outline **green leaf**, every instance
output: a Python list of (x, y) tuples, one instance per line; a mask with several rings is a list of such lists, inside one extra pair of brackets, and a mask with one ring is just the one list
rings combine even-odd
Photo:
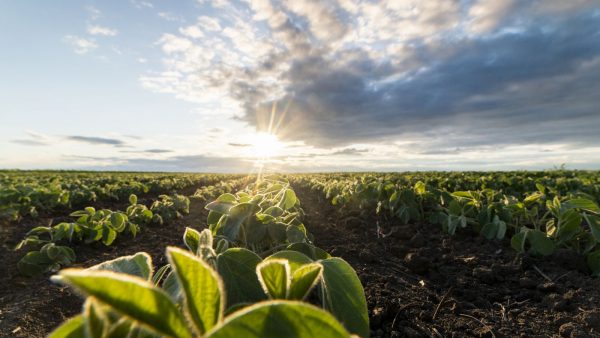
[(104, 338), (116, 338), (129, 337), (132, 328), (133, 322), (127, 318), (125, 317), (120, 319), (110, 327), (108, 332)]
[(133, 205), (137, 204), (138, 199), (136, 195), (135, 194), (131, 194), (129, 197), (129, 202), (132, 206)]
[(451, 215), (457, 216), (461, 214), (462, 210), (462, 209), (460, 205), (456, 200), (452, 200), (449, 205), (449, 211)]
[(545, 186), (544, 186), (540, 183), (535, 183), (536, 188), (542, 193), (545, 193)]
[(287, 238), (286, 235), (286, 229), (288, 225), (284, 223), (278, 222), (274, 222), (276, 223), (271, 223), (267, 225), (267, 231), (269, 235), (269, 236), (274, 242), (279, 243), (285, 242)]
[(572, 210), (572, 209), (567, 211), (560, 215), (558, 228), (556, 236), (561, 243), (563, 243), (571, 239), (577, 234), (582, 231), (581, 227), (582, 217), (576, 210)]
[(207, 334), (205, 338), (229, 338), (234, 337), (257, 338), (312, 338), (316, 337), (339, 338), (350, 338), (350, 334), (343, 327), (330, 313), (306, 303), (290, 301), (271, 301), (259, 303), (236, 312), (226, 318), (225, 322)]
[(182, 301), (182, 291), (179, 283), (177, 279), (176, 275), (172, 269), (171, 269), (165, 278), (162, 285), (162, 289), (169, 295), (174, 302), (179, 303)]
[(152, 259), (150, 255), (144, 252), (139, 252), (133, 255), (119, 257), (115, 259), (103, 262), (88, 268), (88, 270), (97, 270), (95, 271), (103, 270), (127, 274), (132, 276), (136, 276), (146, 280), (151, 280), (153, 273)]
[(102, 241), (104, 245), (109, 246), (113, 243), (116, 238), (117, 234), (117, 232), (111, 228), (107, 226), (103, 226), (102, 237)]
[(277, 206), (272, 206), (263, 211), (264, 214), (267, 214), (272, 216), (276, 218), (277, 217), (279, 217), (283, 215), (284, 211), (283, 209)]
[(588, 267), (592, 270), (592, 275), (596, 277), (600, 277), (600, 250), (595, 251), (588, 254), (586, 259)]
[(368, 337), (370, 332), (368, 312), (366, 300), (363, 288), (360, 281), (353, 268), (345, 260), (336, 257), (319, 261), (323, 266), (322, 278), (323, 282), (323, 307), (334, 315), (351, 333), (359, 335), (361, 337)]
[(290, 267), (290, 271), (292, 274), (303, 265), (312, 263), (313, 261), (307, 256), (302, 253), (297, 251), (287, 250), (282, 250), (271, 255), (266, 258), (265, 257), (265, 261), (274, 260), (278, 260), (283, 259), (287, 261)]
[(512, 248), (518, 252), (523, 253), (525, 250), (525, 244), (527, 236), (529, 230), (525, 230), (517, 233), (511, 238), (511, 244)]
[(240, 203), (230, 209), (228, 214), (225, 219), (220, 221), (216, 229), (216, 234), (221, 235), (225, 237), (231, 241), (235, 241), (238, 236), (241, 224), (250, 216), (260, 210), (260, 208), (254, 204), (248, 203)]
[(235, 202), (215, 200), (205, 206), (206, 209), (212, 211), (222, 214), (228, 214), (230, 210), (235, 204)]
[(221, 195), (215, 200), (222, 202), (226, 202), (234, 204), (237, 201), (236, 196), (230, 193), (225, 193)]
[(17, 266), (20, 273), (26, 276), (33, 276), (41, 274), (47, 271), (52, 261), (47, 255), (42, 253), (38, 251), (30, 251), (18, 262)]
[(540, 198), (544, 196), (544, 194), (540, 192), (535, 192), (525, 198), (523, 202), (527, 205), (531, 204), (532, 203), (537, 202)]
[(415, 184), (414, 189), (416, 194), (420, 195), (424, 195), (426, 192), (426, 185), (421, 181), (419, 181)]
[(533, 252), (546, 256), (551, 254), (554, 252), (555, 248), (554, 242), (543, 232), (538, 230), (531, 230), (528, 236), (528, 238), (531, 244)]
[(331, 255), (325, 251), (313, 245), (306, 243), (295, 243), (288, 245), (287, 250), (297, 251), (302, 253), (311, 259), (314, 260), (324, 259), (331, 258)]
[(121, 232), (124, 228), (125, 226), (126, 216), (123, 214), (119, 212), (115, 212), (110, 215), (110, 221), (112, 226), (117, 232)]
[(600, 207), (593, 201), (589, 199), (581, 198), (574, 198), (563, 202), (562, 205), (567, 208), (575, 208), (592, 212), (596, 213), (600, 213)]
[(267, 225), (262, 223), (255, 220), (251, 220), (244, 225), (246, 244), (260, 244), (264, 240), (267, 233)]
[(84, 304), (84, 309), (85, 327), (86, 337), (93, 338), (103, 338), (105, 335), (108, 328), (109, 323), (104, 313), (100, 308), (99, 304), (95, 302), (93, 297), (89, 297)]
[(152, 283), (155, 285), (159, 285), (159, 284), (167, 274), (170, 270), (170, 266), (171, 265), (167, 264), (158, 269), (154, 274), (152, 278)]
[(123, 274), (106, 271), (99, 271), (76, 269), (66, 269), (61, 271), (55, 280), (72, 286), (85, 294), (96, 297), (99, 301), (112, 307), (117, 311), (134, 319), (162, 334), (178, 337), (191, 337), (184, 318), (167, 294), (147, 281), (139, 278)]
[(286, 229), (286, 237), (289, 243), (294, 243), (305, 242), (306, 238), (306, 233), (302, 231), (303, 230), (299, 227), (295, 225), (288, 225)]
[(289, 294), (287, 298), (293, 300), (304, 300), (317, 283), (320, 281), (322, 274), (323, 266), (319, 263), (310, 263), (302, 266), (296, 270), (293, 274)]
[(78, 315), (71, 318), (66, 321), (53, 331), (47, 338), (78, 338), (85, 337), (85, 332), (84, 319), (82, 315)]
[(286, 189), (281, 201), (280, 201), (279, 205), (282, 209), (287, 210), (291, 209), (296, 204), (297, 200), (297, 198), (295, 192), (291, 189)]
[(260, 283), (266, 295), (267, 295), (272, 299), (286, 299), (290, 290), (291, 278), (290, 266), (287, 260), (283, 259), (273, 259), (269, 260), (266, 260), (257, 265), (256, 271)]
[(481, 230), (481, 233), (486, 239), (491, 240), (495, 238), (498, 232), (498, 224), (490, 222), (484, 225)]
[(596, 242), (600, 243), (600, 217), (594, 215), (584, 214), (583, 215), (587, 223)]
[(209, 211), (209, 213), (207, 217), (207, 223), (209, 226), (216, 225), (219, 221), (223, 215), (224, 214), (219, 213), (215, 211)]
[(200, 334), (204, 334), (218, 323), (221, 319), (224, 312), (224, 295), (223, 284), (217, 273), (205, 262), (193, 255), (183, 250), (172, 247), (167, 247), (167, 256), (182, 288), (185, 296), (185, 307)]
[(239, 303), (253, 303), (267, 298), (265, 295), (256, 275), (256, 266), (261, 262), (261, 258), (253, 252), (243, 248), (231, 248), (222, 253), (217, 256), (217, 270), (220, 276), (222, 277), (226, 292), (227, 308)]
[(200, 233), (199, 237), (198, 244), (201, 247), (207, 247), (212, 248), (213, 246), (213, 237), (211, 232), (209, 229), (205, 229)]
[(200, 232), (196, 231), (196, 230), (189, 227), (186, 227), (183, 237), (183, 241), (186, 246), (191, 252), (196, 253), (198, 252), (200, 236)]

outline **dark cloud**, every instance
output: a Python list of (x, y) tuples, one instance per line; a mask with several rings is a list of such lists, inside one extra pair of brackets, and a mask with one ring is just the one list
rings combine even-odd
[(360, 155), (364, 153), (368, 153), (369, 150), (367, 149), (347, 148), (341, 150), (335, 151), (329, 154), (329, 156), (342, 155)]
[(114, 146), (119, 147), (125, 146), (125, 142), (121, 140), (113, 138), (96, 137), (86, 136), (81, 136), (73, 135), (64, 137), (69, 140), (79, 142), (91, 144), (110, 145)]
[(228, 143), (229, 146), (238, 147), (250, 147), (251, 145), (252, 144), (238, 143)]
[[(432, 136), (423, 142), (454, 148), (472, 144), (520, 144), (565, 142), (595, 145), (600, 144), (600, 95), (600, 22), (599, 11), (588, 11), (549, 16), (538, 15), (520, 19), (518, 26), (501, 27), (491, 34), (441, 40), (434, 46), (415, 41), (413, 57), (418, 61), (409, 63), (420, 67), (411, 68), (391, 60), (373, 59), (370, 54), (359, 49), (340, 53), (338, 58), (330, 58), (324, 53), (315, 52), (295, 58), (281, 80), (287, 83), (287, 96), (276, 102), (279, 108), (291, 101), (290, 108), (282, 124), (281, 137), (288, 140), (302, 140), (309, 144), (328, 147), (398, 138), (413, 133)], [(260, 128), (273, 102), (264, 102), (269, 90), (249, 81), (239, 81), (233, 85), (232, 95), (242, 101), (246, 110), (245, 121)]]
[[(72, 161), (80, 161), (85, 164), (78, 165), (78, 169), (94, 169), (113, 170), (136, 171), (157, 171), (180, 172), (211, 172), (234, 173), (243, 173), (252, 172), (253, 164), (245, 159), (216, 157), (212, 156), (198, 155), (174, 156), (164, 159), (132, 158), (84, 156), (76, 155), (66, 155), (62, 158)], [(96, 163), (88, 165), (84, 163), (89, 161)]]

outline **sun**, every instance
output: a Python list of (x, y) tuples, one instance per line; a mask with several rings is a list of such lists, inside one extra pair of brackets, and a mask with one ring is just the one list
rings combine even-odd
[(283, 147), (283, 145), (278, 139), (276, 135), (268, 133), (256, 133), (250, 137), (249, 142), (250, 146), (249, 151), (251, 156), (258, 158), (264, 159), (273, 157), (279, 155)]

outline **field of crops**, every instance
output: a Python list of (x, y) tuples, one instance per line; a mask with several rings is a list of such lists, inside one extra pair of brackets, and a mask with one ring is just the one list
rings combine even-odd
[(437, 172), (297, 174), (254, 176), (241, 175), (96, 172), (0, 171), (0, 235), (3, 272), (0, 276), (0, 337), (163, 337), (460, 337), (545, 336), (578, 337), (600, 336), (600, 172), (554, 170), (535, 172)]

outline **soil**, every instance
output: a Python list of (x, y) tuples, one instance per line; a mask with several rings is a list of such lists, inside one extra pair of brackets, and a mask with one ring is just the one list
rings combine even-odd
[(372, 337), (600, 337), (600, 280), (591, 277), (583, 258), (569, 251), (561, 250), (552, 256), (542, 259), (518, 255), (510, 247), (509, 242), (489, 241), (474, 233), (464, 232), (451, 237), (441, 231), (441, 227), (428, 224), (399, 224), (392, 221), (378, 223), (374, 217), (365, 216), (354, 210), (341, 210), (331, 205), (318, 193), (295, 187), (296, 192), (307, 214), (305, 225), (314, 236), (316, 245), (348, 261), (356, 270), (363, 284), (368, 303)]
[[(294, 187), (306, 213), (305, 225), (314, 236), (316, 245), (349, 262), (356, 270), (364, 286), (368, 304), (372, 337), (600, 337), (600, 280), (591, 277), (582, 258), (567, 251), (558, 251), (554, 256), (542, 259), (516, 255), (507, 242), (488, 241), (475, 234), (464, 231), (452, 237), (442, 232), (440, 227), (427, 224), (403, 224), (380, 221), (369, 215), (363, 215), (355, 210), (341, 210), (331, 205), (318, 193), (298, 187)], [(26, 278), (19, 275), (15, 265), (23, 253), (10, 250), (30, 228), (48, 220), (25, 219), (19, 223), (1, 224), (0, 229), (0, 252), (3, 270), (0, 274), (0, 337), (42, 337), (67, 318), (80, 312), (82, 300), (68, 289), (50, 283), (47, 275), (35, 278)], [(88, 266), (123, 255), (146, 250), (153, 258), (155, 265), (165, 264), (164, 249), (167, 245), (182, 246), (182, 237), (185, 226), (203, 229), (207, 215), (202, 202), (192, 199), (190, 214), (165, 226), (145, 228), (136, 239), (120, 238), (110, 247), (98, 245), (76, 247), (78, 266)]]

